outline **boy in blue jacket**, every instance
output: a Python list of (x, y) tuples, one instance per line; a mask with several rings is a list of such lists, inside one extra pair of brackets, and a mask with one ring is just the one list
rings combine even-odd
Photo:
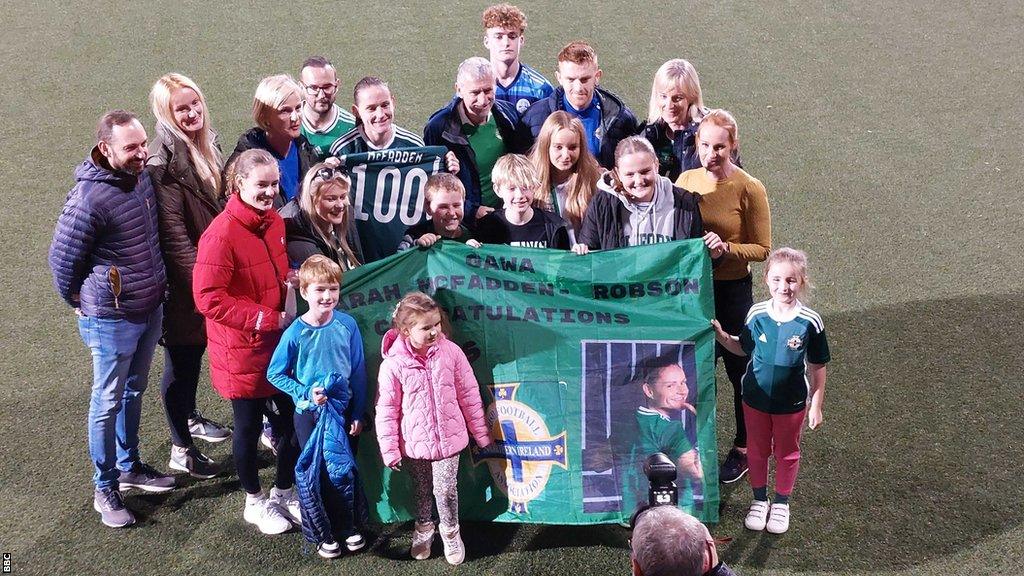
[(341, 555), (341, 547), (337, 538), (343, 539), (348, 550), (353, 551), (363, 548), (365, 541), (355, 529), (355, 501), (360, 495), (356, 466), (348, 435), (356, 436), (361, 432), (366, 400), (366, 375), (361, 335), (354, 319), (348, 314), (334, 310), (339, 301), (342, 272), (337, 263), (322, 255), (312, 255), (302, 264), (298, 273), (300, 293), (309, 305), (309, 310), (286, 329), (269, 365), (268, 378), (272, 384), (292, 397), (297, 408), (294, 419), (298, 441), (303, 448), (296, 469), (296, 484), (299, 494), (302, 530), (307, 540), (318, 545), (318, 553), (327, 559)]

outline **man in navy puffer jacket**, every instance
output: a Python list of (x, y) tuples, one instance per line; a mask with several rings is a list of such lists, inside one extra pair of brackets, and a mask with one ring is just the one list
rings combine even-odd
[(76, 184), (69, 193), (57, 223), (49, 253), (49, 262), (57, 291), (77, 313), (80, 336), (91, 351), (94, 377), (88, 418), (90, 455), (94, 465), (94, 506), (106, 526), (121, 527), (134, 523), (134, 516), (125, 508), (119, 490), (133, 487), (152, 492), (164, 492), (174, 488), (174, 478), (160, 473), (139, 459), (138, 436), (142, 400), (155, 347), (161, 333), (162, 309), (167, 283), (158, 237), (157, 206), (153, 186), (143, 169), (148, 154), (145, 129), (132, 113), (117, 109), (102, 116), (97, 128), (97, 146), (75, 172)]

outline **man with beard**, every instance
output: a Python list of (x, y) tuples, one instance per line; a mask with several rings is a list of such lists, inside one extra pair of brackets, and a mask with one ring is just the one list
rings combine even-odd
[(428, 145), (446, 146), (457, 157), (460, 168), (458, 175), (466, 190), (465, 213), (469, 223), (503, 205), (492, 187), (491, 172), (498, 159), (505, 154), (525, 151), (526, 147), (520, 144), (516, 131), (519, 116), (513, 104), (495, 99), (495, 80), (493, 68), (488, 60), (480, 57), (472, 57), (460, 63), (456, 78), (456, 96), (444, 107), (433, 114), (424, 129), (424, 142)]
[(165, 492), (173, 489), (176, 481), (140, 461), (139, 434), (143, 393), (147, 385), (150, 366), (161, 331), (162, 307), (167, 281), (159, 243), (157, 205), (152, 181), (143, 170), (148, 156), (146, 132), (135, 115), (122, 109), (106, 113), (98, 123), (96, 145), (87, 159), (75, 171), (76, 184), (69, 193), (57, 223), (49, 253), (56, 291), (76, 312), (81, 337), (92, 353), (93, 381), (88, 418), (89, 450), (94, 468), (94, 507), (105, 525), (116, 528), (133, 524), (134, 516), (124, 505), (120, 490), (136, 487), (148, 492)]
[(338, 137), (355, 127), (355, 118), (351, 113), (338, 107), (335, 103), (339, 88), (339, 82), (335, 68), (329, 60), (321, 56), (312, 56), (304, 62), (300, 71), (300, 81), (304, 89), (304, 103), (302, 107), (302, 121), (301, 132), (311, 144), (316, 155), (321, 161), (329, 155), (329, 148)]

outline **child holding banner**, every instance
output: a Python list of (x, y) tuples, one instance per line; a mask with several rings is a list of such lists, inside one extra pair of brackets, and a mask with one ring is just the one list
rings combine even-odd
[(438, 173), (429, 177), (424, 187), (424, 202), (429, 220), (409, 227), (398, 247), (398, 251), (406, 250), (415, 246), (428, 247), (441, 239), (447, 239), (466, 244), (473, 248), (479, 248), (482, 244), (471, 237), (469, 229), (462, 223), (466, 193), (465, 187), (457, 177), (449, 173)]
[(404, 461), (414, 483), (416, 521), (410, 554), (418, 561), (429, 557), (435, 529), (432, 519), (433, 493), (440, 518), (440, 531), (446, 559), (452, 566), (461, 563), (466, 557), (458, 526), (458, 499), (456, 483), (460, 452), (468, 446), (467, 427), (480, 447), (492, 444), (486, 422), (478, 385), (466, 356), (442, 331), (442, 311), (435, 301), (422, 292), (413, 292), (406, 295), (395, 308), (392, 327), (383, 338), (375, 423), (383, 463), (394, 471), (400, 470)]
[[(772, 299), (751, 306), (739, 338), (728, 335), (716, 319), (712, 321), (718, 342), (733, 354), (751, 357), (742, 380), (743, 411), (748, 429), (748, 447), (749, 479), (755, 497), (744, 522), (747, 529), (780, 534), (788, 531), (790, 511), (788, 503), (799, 467), (799, 444), (802, 424), (806, 413), (810, 429), (815, 429), (821, 424), (827, 363), (831, 358), (821, 316), (800, 302), (810, 287), (807, 274), (807, 256), (803, 251), (780, 247), (768, 256), (764, 277)], [(770, 504), (767, 495), (768, 459), (773, 454), (776, 462), (776, 500)], [(807, 408), (809, 383), (810, 404)]]
[(507, 154), (498, 159), (492, 173), (492, 182), (496, 193), (504, 201), (504, 209), (491, 212), (477, 222), (478, 238), (485, 243), (538, 248), (552, 248), (568, 250), (570, 246), (566, 223), (561, 217), (551, 211), (547, 199), (543, 196), (536, 196), (541, 183), (532, 163), (524, 156), (517, 154)]

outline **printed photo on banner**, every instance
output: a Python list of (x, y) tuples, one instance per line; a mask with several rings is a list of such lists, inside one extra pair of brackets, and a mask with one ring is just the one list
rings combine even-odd
[(703, 476), (697, 450), (697, 375), (694, 343), (687, 341), (608, 341), (581, 341), (581, 372), (583, 500), (584, 513), (620, 512), (627, 516), (647, 498), (648, 483), (643, 471), (643, 463), (651, 453), (663, 452), (676, 463), (680, 503), (699, 514), (703, 504)]

